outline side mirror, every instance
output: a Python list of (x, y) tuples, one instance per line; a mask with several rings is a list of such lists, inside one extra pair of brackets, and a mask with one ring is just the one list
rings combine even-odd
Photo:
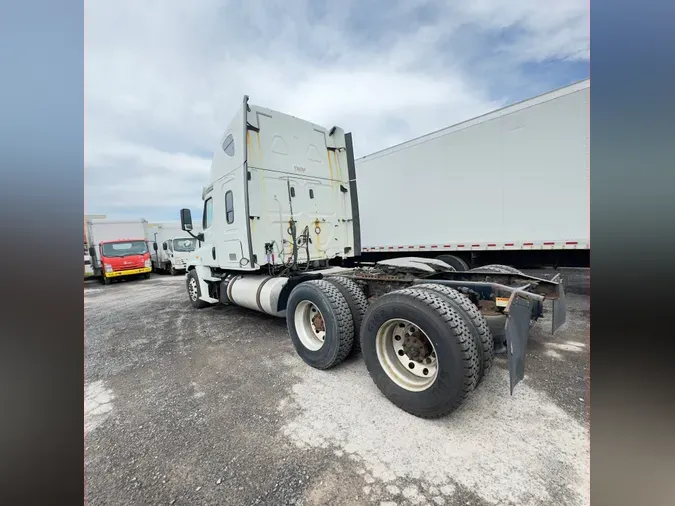
[(88, 251), (89, 251), (89, 255), (93, 260), (96, 256), (96, 248), (94, 247), (90, 247)]
[(182, 230), (187, 231), (191, 231), (193, 228), (192, 222), (191, 213), (190, 209), (181, 209), (180, 214), (181, 226)]
[(168, 249), (167, 243), (166, 242), (162, 244), (164, 245), (162, 246), (165, 251)]
[(153, 247), (154, 251), (157, 251), (158, 249), (157, 243), (153, 243)]

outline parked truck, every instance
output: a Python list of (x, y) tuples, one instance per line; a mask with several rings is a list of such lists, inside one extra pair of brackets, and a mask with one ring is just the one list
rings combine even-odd
[[(197, 240), (186, 232), (182, 230), (180, 222), (174, 222), (146, 223), (145, 230), (145, 235), (150, 251), (153, 271), (162, 272), (167, 272), (174, 276), (185, 272), (186, 267), (186, 263), (190, 255), (196, 248), (198, 244)], [(195, 227), (193, 233), (199, 231), (199, 227)]]
[(374, 260), (412, 254), (440, 258), (460, 271), (482, 263), (505, 263), (536, 267), (543, 265), (590, 266), (589, 146), (590, 110), (590, 80), (585, 80), (360, 158), (355, 161), (358, 183), (361, 235), (363, 256)]
[[(327, 369), (336, 366), (349, 355), (361, 353), (370, 376), (384, 396), (400, 408), (416, 416), (431, 418), (447, 415), (461, 404), (490, 370), (495, 352), (506, 340), (511, 393), (524, 374), (524, 358), (530, 325), (543, 314), (545, 301), (552, 300), (552, 334), (566, 319), (565, 289), (559, 274), (550, 279), (530, 276), (508, 266), (489, 265), (462, 272), (438, 259), (418, 257), (392, 258), (370, 263), (362, 259), (360, 229), (361, 205), (360, 180), (355, 171), (352, 136), (336, 125), (330, 129), (269, 109), (249, 104), (247, 96), (214, 151), (208, 184), (203, 189), (202, 232), (195, 234), (190, 209), (181, 209), (181, 227), (202, 242), (187, 262), (186, 289), (190, 302), (196, 309), (218, 304), (233, 304), (285, 319), (297, 355), (312, 368)], [(414, 206), (427, 197), (420, 195), (408, 206), (405, 202), (407, 194), (389, 196), (405, 207)], [(411, 171), (410, 179), (424, 177), (421, 170)], [(451, 227), (454, 220), (450, 215), (442, 227)], [(532, 216), (542, 212), (528, 205)], [(447, 188), (449, 199), (454, 189)]]
[(133, 220), (119, 221), (103, 219), (93, 219), (87, 221), (87, 242), (91, 264), (94, 275), (99, 277), (104, 284), (110, 284), (113, 279), (117, 279), (141, 276), (149, 279), (151, 270), (151, 264), (150, 255), (145, 238), (144, 220)]

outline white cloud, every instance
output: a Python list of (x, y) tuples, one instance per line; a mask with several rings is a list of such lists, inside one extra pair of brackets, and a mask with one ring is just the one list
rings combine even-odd
[(365, 154), (485, 112), (500, 105), (510, 95), (498, 85), (527, 80), (520, 66), (552, 59), (588, 59), (588, 5), (586, 1), (542, 2), (535, 0), (466, 0), (441, 3), (418, 0), (384, 1), (378, 9), (357, 2), (283, 1), (171, 0), (110, 0), (86, 5), (85, 104), (86, 203), (88, 211), (108, 213), (139, 208), (200, 207), (201, 188), (206, 182), (211, 151), (244, 94), (250, 95), (252, 102), (329, 126), (336, 124), (354, 133), (356, 154)]

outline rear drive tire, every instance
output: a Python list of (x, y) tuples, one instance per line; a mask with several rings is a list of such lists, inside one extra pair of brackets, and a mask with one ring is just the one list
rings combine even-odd
[(199, 282), (198, 277), (194, 269), (189, 271), (186, 280), (186, 286), (188, 293), (188, 297), (192, 306), (197, 309), (201, 309), (210, 306), (210, 303), (207, 302), (200, 299), (201, 294), (201, 290)]
[(360, 336), (360, 329), (364, 315), (368, 308), (368, 301), (361, 287), (354, 281), (348, 278), (341, 276), (332, 276), (324, 279), (337, 287), (345, 299), (349, 307), (352, 316), (354, 327), (354, 332), (353, 345), (351, 355), (357, 355), (361, 353)]
[(337, 287), (325, 280), (311, 280), (299, 284), (292, 291), (287, 302), (286, 317), (288, 330), (296, 351), (306, 364), (317, 369), (328, 369), (342, 362), (352, 350), (354, 338), (354, 323), (348, 302)]
[(459, 314), (441, 295), (429, 290), (406, 288), (383, 295), (371, 304), (364, 318), (361, 331), (362, 352), (369, 374), (382, 393), (395, 405), (407, 412), (422, 418), (438, 418), (451, 413), (467, 398), (477, 383), (479, 368), (478, 354), (471, 332)]
[(465, 323), (471, 331), (475, 343), (477, 347), (479, 359), (479, 371), (478, 384), (482, 381), (483, 377), (488, 373), (491, 368), (494, 357), (494, 339), (487, 322), (480, 311), (469, 297), (450, 287), (433, 283), (418, 284), (413, 287), (419, 289), (431, 290), (442, 295), (446, 300), (463, 318)]
[(505, 274), (510, 274), (521, 275), (525, 274), (519, 270), (509, 266), (497, 264), (490, 264), (473, 269), (469, 272), (491, 272)]
[(468, 263), (461, 258), (454, 255), (443, 254), (436, 257), (436, 259), (444, 262), (452, 267), (457, 271), (468, 271), (470, 267)]

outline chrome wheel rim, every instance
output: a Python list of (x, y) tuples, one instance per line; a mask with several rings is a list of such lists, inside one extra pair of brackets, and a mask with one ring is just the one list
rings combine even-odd
[(407, 320), (395, 318), (387, 321), (381, 326), (376, 335), (376, 351), (379, 362), (384, 371), (397, 386), (412, 392), (420, 392), (429, 388), (436, 380), (438, 373), (438, 361), (435, 348), (425, 332), (415, 324)]
[(326, 335), (325, 324), (325, 320), (321, 312), (315, 304), (306, 300), (301, 302), (295, 307), (294, 318), (294, 324), (299, 339), (304, 347), (312, 351), (318, 351), (324, 344)]

